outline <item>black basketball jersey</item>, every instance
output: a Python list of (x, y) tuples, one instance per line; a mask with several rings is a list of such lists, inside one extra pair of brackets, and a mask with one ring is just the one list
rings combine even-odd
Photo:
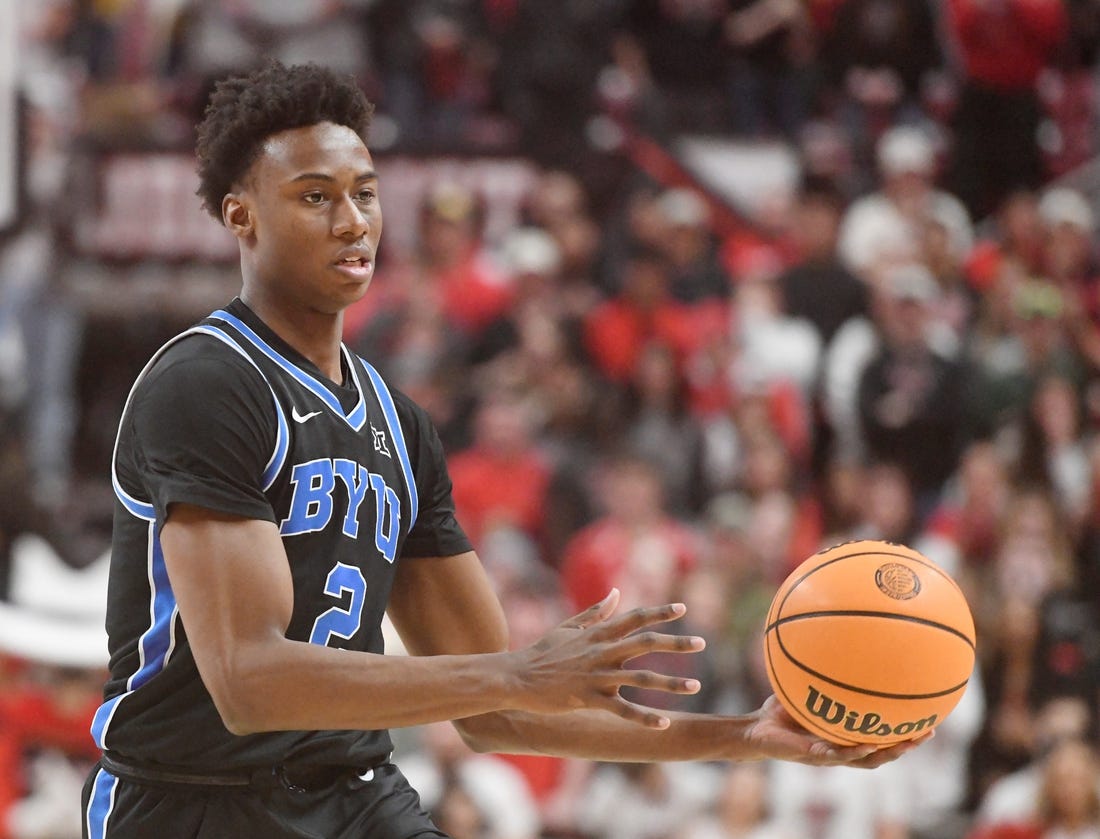
[(294, 605), (287, 638), (382, 654), (381, 625), (397, 564), (403, 556), (449, 556), (471, 549), (456, 520), (441, 445), (426, 413), (398, 391), (391, 392), (373, 367), (342, 346), (344, 377), (342, 387), (327, 381), (316, 367), (286, 344), (238, 299), (163, 346), (140, 374), (125, 405), (113, 455), (112, 478), (116, 497), (107, 618), (111, 673), (91, 731), (98, 745), (132, 759), (193, 768), (259, 767), (286, 761), (359, 765), (392, 749), (387, 731), (295, 731), (234, 736), (225, 728), (198, 673), (166, 571), (159, 536), (170, 503), (188, 503), (227, 513), (272, 521), (279, 527), (293, 577)]

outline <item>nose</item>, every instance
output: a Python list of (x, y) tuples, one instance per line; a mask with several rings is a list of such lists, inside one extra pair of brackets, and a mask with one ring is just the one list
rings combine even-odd
[(366, 215), (350, 196), (345, 195), (334, 205), (332, 231), (336, 237), (356, 240), (365, 236), (369, 229), (369, 223)]

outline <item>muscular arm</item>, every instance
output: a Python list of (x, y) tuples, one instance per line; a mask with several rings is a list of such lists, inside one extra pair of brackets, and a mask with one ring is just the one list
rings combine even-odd
[(651, 632), (630, 634), (648, 625), (679, 616), (674, 609), (637, 610), (614, 618), (615, 597), (562, 625), (539, 645), (526, 651), (505, 652), (495, 600), (478, 599), (478, 586), (463, 586), (462, 575), (426, 574), (424, 597), (420, 613), (404, 612), (411, 619), (436, 628), (430, 613), (457, 598), (473, 627), (476, 610), (489, 610), (491, 629), (437, 648), (442, 655), (403, 657), (351, 652), (285, 638), (294, 605), (290, 567), (274, 523), (231, 516), (184, 504), (174, 504), (160, 535), (168, 572), (199, 672), (227, 727), (235, 733), (306, 729), (376, 729), (413, 725), (507, 709), (522, 709), (546, 713), (587, 706), (607, 708), (649, 725), (665, 724), (657, 714), (640, 712), (616, 696), (620, 683), (688, 692), (685, 681), (622, 670), (623, 662), (646, 651), (684, 649), (686, 640)]
[[(841, 748), (808, 735), (772, 699), (755, 713), (736, 717), (693, 714), (668, 714), (671, 723), (666, 729), (644, 728), (600, 709), (583, 708), (552, 716), (513, 709), (456, 719), (455, 724), (469, 744), (478, 751), (548, 754), (596, 760), (640, 762), (650, 761), (779, 758), (814, 764), (846, 764), (871, 768), (891, 760), (910, 748), (911, 744), (875, 751), (873, 746)], [(507, 648), (507, 629), (496, 598), (475, 554), (444, 558), (403, 560), (391, 596), (389, 614), (407, 647), (414, 656), (432, 656), (441, 654), (501, 652)]]

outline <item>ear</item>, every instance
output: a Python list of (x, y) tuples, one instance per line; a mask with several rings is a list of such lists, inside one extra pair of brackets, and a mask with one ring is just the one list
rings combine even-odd
[(222, 216), (225, 227), (238, 238), (242, 239), (251, 237), (254, 232), (254, 221), (253, 212), (245, 196), (238, 193), (227, 193), (223, 199), (222, 204)]

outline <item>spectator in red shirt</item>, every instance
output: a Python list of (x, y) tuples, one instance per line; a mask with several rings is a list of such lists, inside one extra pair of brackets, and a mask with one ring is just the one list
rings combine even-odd
[(1038, 76), (1053, 58), (1067, 31), (1067, 17), (1063, 0), (948, 0), (946, 19), (950, 35), (956, 40), (962, 62), (962, 84), (954, 119), (955, 151), (951, 186), (976, 219), (995, 211), (1002, 198), (1018, 187), (1035, 188), (1043, 181), (1043, 166), (1036, 135), (1042, 115), (1036, 87)]
[(696, 534), (666, 511), (660, 475), (648, 461), (628, 454), (613, 459), (597, 477), (604, 514), (594, 522), (578, 532), (566, 546), (561, 565), (565, 593), (574, 605), (589, 605), (599, 600), (611, 587), (619, 587), (624, 607), (671, 597), (685, 573), (696, 564), (699, 547)]
[[(577, 533), (565, 547), (561, 568), (564, 593), (573, 604), (594, 603), (613, 587), (620, 589), (623, 606), (678, 598), (689, 572), (698, 565), (702, 548), (702, 537), (668, 512), (658, 468), (648, 459), (630, 452), (613, 457), (595, 477), (604, 515)], [(630, 665), (636, 669), (674, 672), (686, 678), (703, 679), (707, 660), (654, 652), (634, 659)], [(652, 690), (624, 688), (624, 697), (652, 707), (687, 709), (692, 699), (665, 699)]]
[[(99, 689), (103, 675), (98, 668), (71, 668), (27, 662), (13, 662), (0, 658), (0, 714), (0, 839), (28, 836), (61, 835), (53, 832), (69, 828), (78, 830), (80, 818), (78, 806), (80, 779), (100, 754), (88, 734), (94, 713), (101, 701)], [(74, 802), (71, 810), (58, 811), (57, 802), (66, 798)], [(16, 667), (13, 676), (5, 672)]]
[(477, 338), (486, 326), (502, 314), (512, 302), (513, 290), (509, 277), (492, 262), (482, 240), (483, 205), (480, 197), (470, 189), (451, 181), (442, 181), (429, 189), (421, 199), (418, 221), (418, 236), (412, 259), (397, 261), (376, 280), (382, 295), (374, 304), (365, 302), (351, 309), (346, 332), (353, 338), (359, 333), (369, 336), (388, 326), (393, 333), (392, 323), (406, 324), (432, 318), (443, 321), (443, 327), (468, 340)]
[(678, 361), (682, 361), (698, 340), (693, 309), (671, 297), (669, 268), (664, 256), (651, 247), (639, 245), (633, 249), (623, 268), (620, 293), (594, 308), (586, 317), (583, 326), (584, 344), (597, 369), (612, 382), (624, 384), (631, 379), (643, 350), (649, 343), (661, 343), (673, 349)]
[(549, 466), (533, 446), (534, 422), (527, 404), (510, 395), (496, 395), (487, 399), (478, 409), (474, 426), (474, 441), (472, 446), (451, 456), (448, 461), (457, 513), (470, 539), (479, 549), (486, 535), (495, 528), (503, 526), (516, 528), (536, 540), (541, 535), (545, 497), (550, 478)]

